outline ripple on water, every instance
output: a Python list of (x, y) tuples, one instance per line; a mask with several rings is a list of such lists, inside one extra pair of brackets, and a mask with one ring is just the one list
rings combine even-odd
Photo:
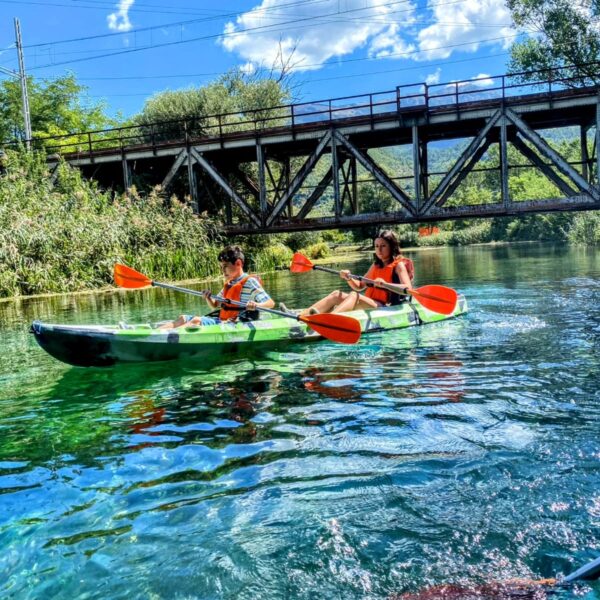
[[(466, 317), (418, 328), (370, 335), (351, 348), (324, 341), (238, 358), (209, 369), (192, 361), (101, 370), (68, 369), (42, 354), (19, 327), (24, 318), (0, 320), (7, 349), (0, 362), (0, 596), (12, 598), (385, 598), (445, 582), (478, 584), (515, 577), (537, 577), (569, 572), (600, 552), (599, 445), (600, 393), (597, 388), (599, 311), (596, 295), (600, 270), (588, 255), (561, 263), (562, 255), (531, 247), (430, 250), (419, 257), (422, 281), (443, 282), (442, 273), (461, 273), (454, 283), (469, 299), (471, 313)], [(98, 305), (70, 304), (36, 309), (72, 322), (110, 320), (156, 320), (160, 311), (182, 312), (174, 296), (166, 297), (149, 306), (99, 300)], [(314, 278), (314, 289), (278, 273), (269, 282), (276, 296), (297, 306), (330, 289), (331, 277)]]

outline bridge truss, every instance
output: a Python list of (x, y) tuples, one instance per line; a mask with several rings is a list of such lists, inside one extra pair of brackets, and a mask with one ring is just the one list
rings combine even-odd
[[(571, 87), (569, 80), (550, 78), (534, 84), (513, 84), (505, 75), (483, 81), (473, 80), (448, 84), (401, 86), (392, 91), (254, 111), (250, 114), (216, 115), (199, 123), (182, 121), (79, 134), (75, 140), (64, 135), (50, 148), (49, 164), (58, 165), (59, 155), (104, 185), (128, 189), (137, 176), (161, 185), (165, 192), (185, 182), (184, 189), (197, 212), (220, 213), (229, 233), (254, 233), (438, 221), (451, 219), (513, 215), (536, 212), (600, 209), (600, 89), (596, 87)], [(558, 192), (552, 197), (526, 200), (512, 197), (509, 184), (511, 172), (532, 167), (544, 175)], [(494, 171), (498, 187), (492, 198), (479, 204), (461, 204), (454, 201), (455, 194), (471, 173)], [(547, 131), (566, 127), (577, 128), (580, 161), (567, 160), (547, 138)], [(377, 187), (394, 201), (383, 210), (368, 210), (358, 190), (366, 183)], [(431, 172), (430, 148), (454, 144), (456, 154), (443, 172)], [(384, 153), (400, 146), (401, 172), (391, 172)], [(523, 162), (510, 164), (509, 147), (514, 149)]]

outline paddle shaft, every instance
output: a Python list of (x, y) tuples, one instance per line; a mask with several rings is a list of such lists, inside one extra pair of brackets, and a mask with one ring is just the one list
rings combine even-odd
[(581, 580), (589, 580), (598, 578), (600, 574), (600, 558), (598, 558), (563, 578), (559, 583), (562, 584), (566, 584)]
[[(373, 280), (360, 275), (350, 274), (349, 277), (351, 278), (365, 283), (369, 286), (375, 286), (376, 282)], [(394, 288), (390, 288), (385, 285), (387, 284), (380, 284), (380, 287), (399, 294), (406, 295), (411, 295), (409, 291), (410, 288), (405, 288), (405, 291), (401, 291)], [(340, 272), (333, 269), (316, 265), (312, 265), (313, 270), (319, 270), (330, 273), (339, 275)]]
[[(202, 297), (206, 297), (204, 292), (188, 289), (190, 288), (184, 288), (164, 283), (152, 281), (151, 285), (154, 287), (159, 287)], [(256, 311), (257, 310), (281, 316), (295, 319), (301, 321), (299, 316), (274, 309), (256, 306)], [(246, 304), (237, 301), (224, 298), (211, 294), (210, 293), (210, 298), (217, 301), (242, 308), (246, 308)]]

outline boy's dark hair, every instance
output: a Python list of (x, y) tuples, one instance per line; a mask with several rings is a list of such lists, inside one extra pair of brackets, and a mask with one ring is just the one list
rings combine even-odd
[(231, 264), (235, 264), (238, 259), (241, 260), (243, 266), (245, 261), (245, 257), (243, 252), (239, 246), (228, 246), (221, 251), (218, 256), (218, 260), (221, 262), (227, 262)]
[[(395, 233), (391, 230), (382, 230), (375, 235), (373, 242), (379, 238), (384, 239), (389, 245), (392, 259), (394, 259), (401, 255), (399, 242), (397, 237)], [(382, 261), (374, 254), (374, 261), (378, 267), (382, 268), (384, 265)]]

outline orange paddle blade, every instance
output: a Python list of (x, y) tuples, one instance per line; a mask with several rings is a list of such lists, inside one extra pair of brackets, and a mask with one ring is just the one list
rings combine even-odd
[(294, 253), (290, 267), (291, 272), (296, 273), (300, 273), (309, 271), (313, 269), (313, 263), (307, 257), (300, 253)]
[(115, 264), (114, 269), (114, 280), (117, 285), (121, 287), (132, 289), (140, 288), (148, 286), (152, 284), (152, 280), (141, 273), (123, 264)]
[(408, 293), (418, 300), (422, 306), (434, 312), (446, 315), (452, 314), (456, 307), (458, 299), (458, 295), (456, 291), (449, 287), (438, 285), (428, 285), (413, 289), (409, 289)]
[(325, 313), (314, 315), (297, 317), (299, 320), (305, 323), (312, 329), (324, 337), (333, 341), (350, 344), (356, 343), (360, 339), (361, 333), (361, 328), (360, 323), (357, 319), (339, 314)]

